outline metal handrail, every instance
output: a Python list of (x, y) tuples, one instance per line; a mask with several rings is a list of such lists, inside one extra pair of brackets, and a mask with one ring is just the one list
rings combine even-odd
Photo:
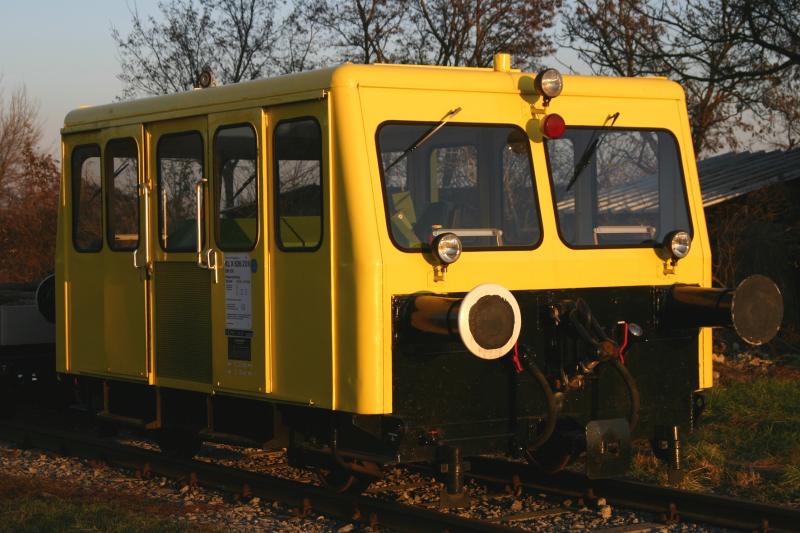
[(209, 181), (205, 178), (202, 178), (195, 183), (196, 215), (196, 240), (197, 262), (198, 267), (205, 269), (208, 269), (208, 263), (203, 264), (203, 255), (202, 238), (203, 234), (202, 221), (203, 206), (202, 205), (202, 186)]

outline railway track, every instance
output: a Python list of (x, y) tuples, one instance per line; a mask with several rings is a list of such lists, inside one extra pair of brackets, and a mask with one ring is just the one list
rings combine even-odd
[(322, 488), (309, 484), (200, 461), (168, 458), (161, 453), (60, 429), (41, 428), (35, 425), (13, 421), (0, 423), (0, 438), (26, 446), (56, 451), (60, 453), (102, 460), (109, 465), (133, 470), (146, 471), (165, 477), (189, 479), (202, 486), (233, 493), (249, 493), (264, 499), (275, 500), (294, 507), (302, 514), (313, 511), (346, 521), (356, 521), (366, 525), (375, 524), (400, 532), (507, 532), (520, 530), (506, 525), (472, 520), (419, 507), (398, 504), (364, 496), (353, 497), (334, 494)]
[[(518, 531), (523, 529), (522, 522), (537, 519), (537, 513), (522, 513), (502, 521), (474, 520), (417, 506), (401, 504), (368, 496), (342, 496), (311, 484), (202, 461), (173, 459), (158, 452), (60, 428), (46, 428), (18, 421), (0, 422), (0, 438), (26, 446), (56, 451), (64, 454), (99, 459), (112, 466), (141, 471), (174, 479), (186, 479), (206, 487), (232, 493), (247, 494), (281, 502), (297, 509), (300, 514), (314, 512), (364, 525), (377, 524), (395, 531), (433, 532)], [(780, 532), (800, 531), (800, 510), (784, 507), (617, 480), (587, 480), (584, 476), (565, 473), (554, 476), (543, 476), (524, 464), (485, 458), (471, 458), (472, 468), (468, 476), (485, 485), (506, 486), (534, 493), (544, 493), (588, 502), (600, 494), (612, 505), (661, 515), (661, 526), (682, 520), (749, 531)], [(597, 531), (647, 531), (658, 524), (640, 524), (602, 529)]]
[(471, 459), (471, 471), (468, 476), (487, 483), (507, 483), (516, 484), (532, 491), (540, 491), (589, 500), (601, 495), (615, 506), (656, 513), (667, 523), (674, 523), (682, 520), (729, 528), (776, 533), (800, 531), (800, 509), (665, 487), (618, 479), (589, 480), (585, 476), (569, 472), (562, 472), (557, 475), (545, 476), (527, 464), (480, 457)]

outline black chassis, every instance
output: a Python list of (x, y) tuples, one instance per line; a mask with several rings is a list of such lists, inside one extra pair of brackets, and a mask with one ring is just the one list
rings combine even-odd
[[(464, 456), (482, 453), (503, 453), (518, 455), (535, 439), (544, 426), (547, 410), (541, 386), (528, 372), (518, 372), (512, 360), (513, 354), (491, 361), (482, 360), (470, 354), (457, 339), (418, 335), (409, 331), (404, 321), (404, 310), (410, 296), (396, 296), (393, 300), (395, 316), (393, 354), (393, 418), (404, 433), (394, 454), (399, 462), (436, 460), (438, 448), (443, 445), (460, 447)], [(665, 327), (664, 315), (669, 287), (626, 287), (527, 291), (515, 291), (522, 315), (522, 328), (519, 342), (546, 376), (554, 390), (563, 383), (561, 369), (564, 364), (569, 374), (579, 361), (591, 359), (591, 345), (557, 325), (552, 317), (551, 306), (582, 298), (610, 336), (621, 343), (621, 321), (640, 325), (644, 333), (640, 338), (629, 335), (628, 349), (624, 352), (625, 365), (635, 380), (641, 399), (640, 420), (632, 437), (652, 438), (664, 427), (678, 426), (682, 433), (693, 429), (693, 394), (698, 388), (698, 350), (699, 328), (673, 329)], [(583, 428), (589, 421), (630, 417), (631, 396), (624, 381), (610, 363), (600, 363), (586, 378), (583, 387), (560, 394), (559, 428)], [(448, 294), (459, 298), (464, 294)]]

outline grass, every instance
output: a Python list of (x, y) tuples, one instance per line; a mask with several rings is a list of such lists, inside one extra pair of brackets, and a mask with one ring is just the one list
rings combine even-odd
[[(700, 427), (683, 444), (685, 477), (680, 486), (687, 489), (709, 491), (762, 501), (786, 503), (800, 505), (800, 381), (794, 377), (764, 377), (747, 380), (734, 380), (713, 388), (706, 395), (706, 410), (700, 421)], [(635, 456), (632, 469), (632, 477), (649, 482), (658, 481), (666, 483), (666, 470), (648, 451), (643, 450)]]
[(0, 532), (27, 533), (71, 533), (76, 532), (139, 533), (206, 531), (211, 530), (177, 523), (171, 515), (177, 507), (119, 495), (104, 494), (99, 496), (79, 492), (58, 481), (31, 479), (0, 474)]

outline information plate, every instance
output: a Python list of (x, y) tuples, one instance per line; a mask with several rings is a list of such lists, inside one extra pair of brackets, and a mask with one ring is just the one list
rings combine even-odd
[(251, 278), (251, 262), (248, 254), (232, 254), (225, 256), (224, 266), (225, 280), (225, 297), (226, 319), (225, 330), (252, 331), (252, 301)]

